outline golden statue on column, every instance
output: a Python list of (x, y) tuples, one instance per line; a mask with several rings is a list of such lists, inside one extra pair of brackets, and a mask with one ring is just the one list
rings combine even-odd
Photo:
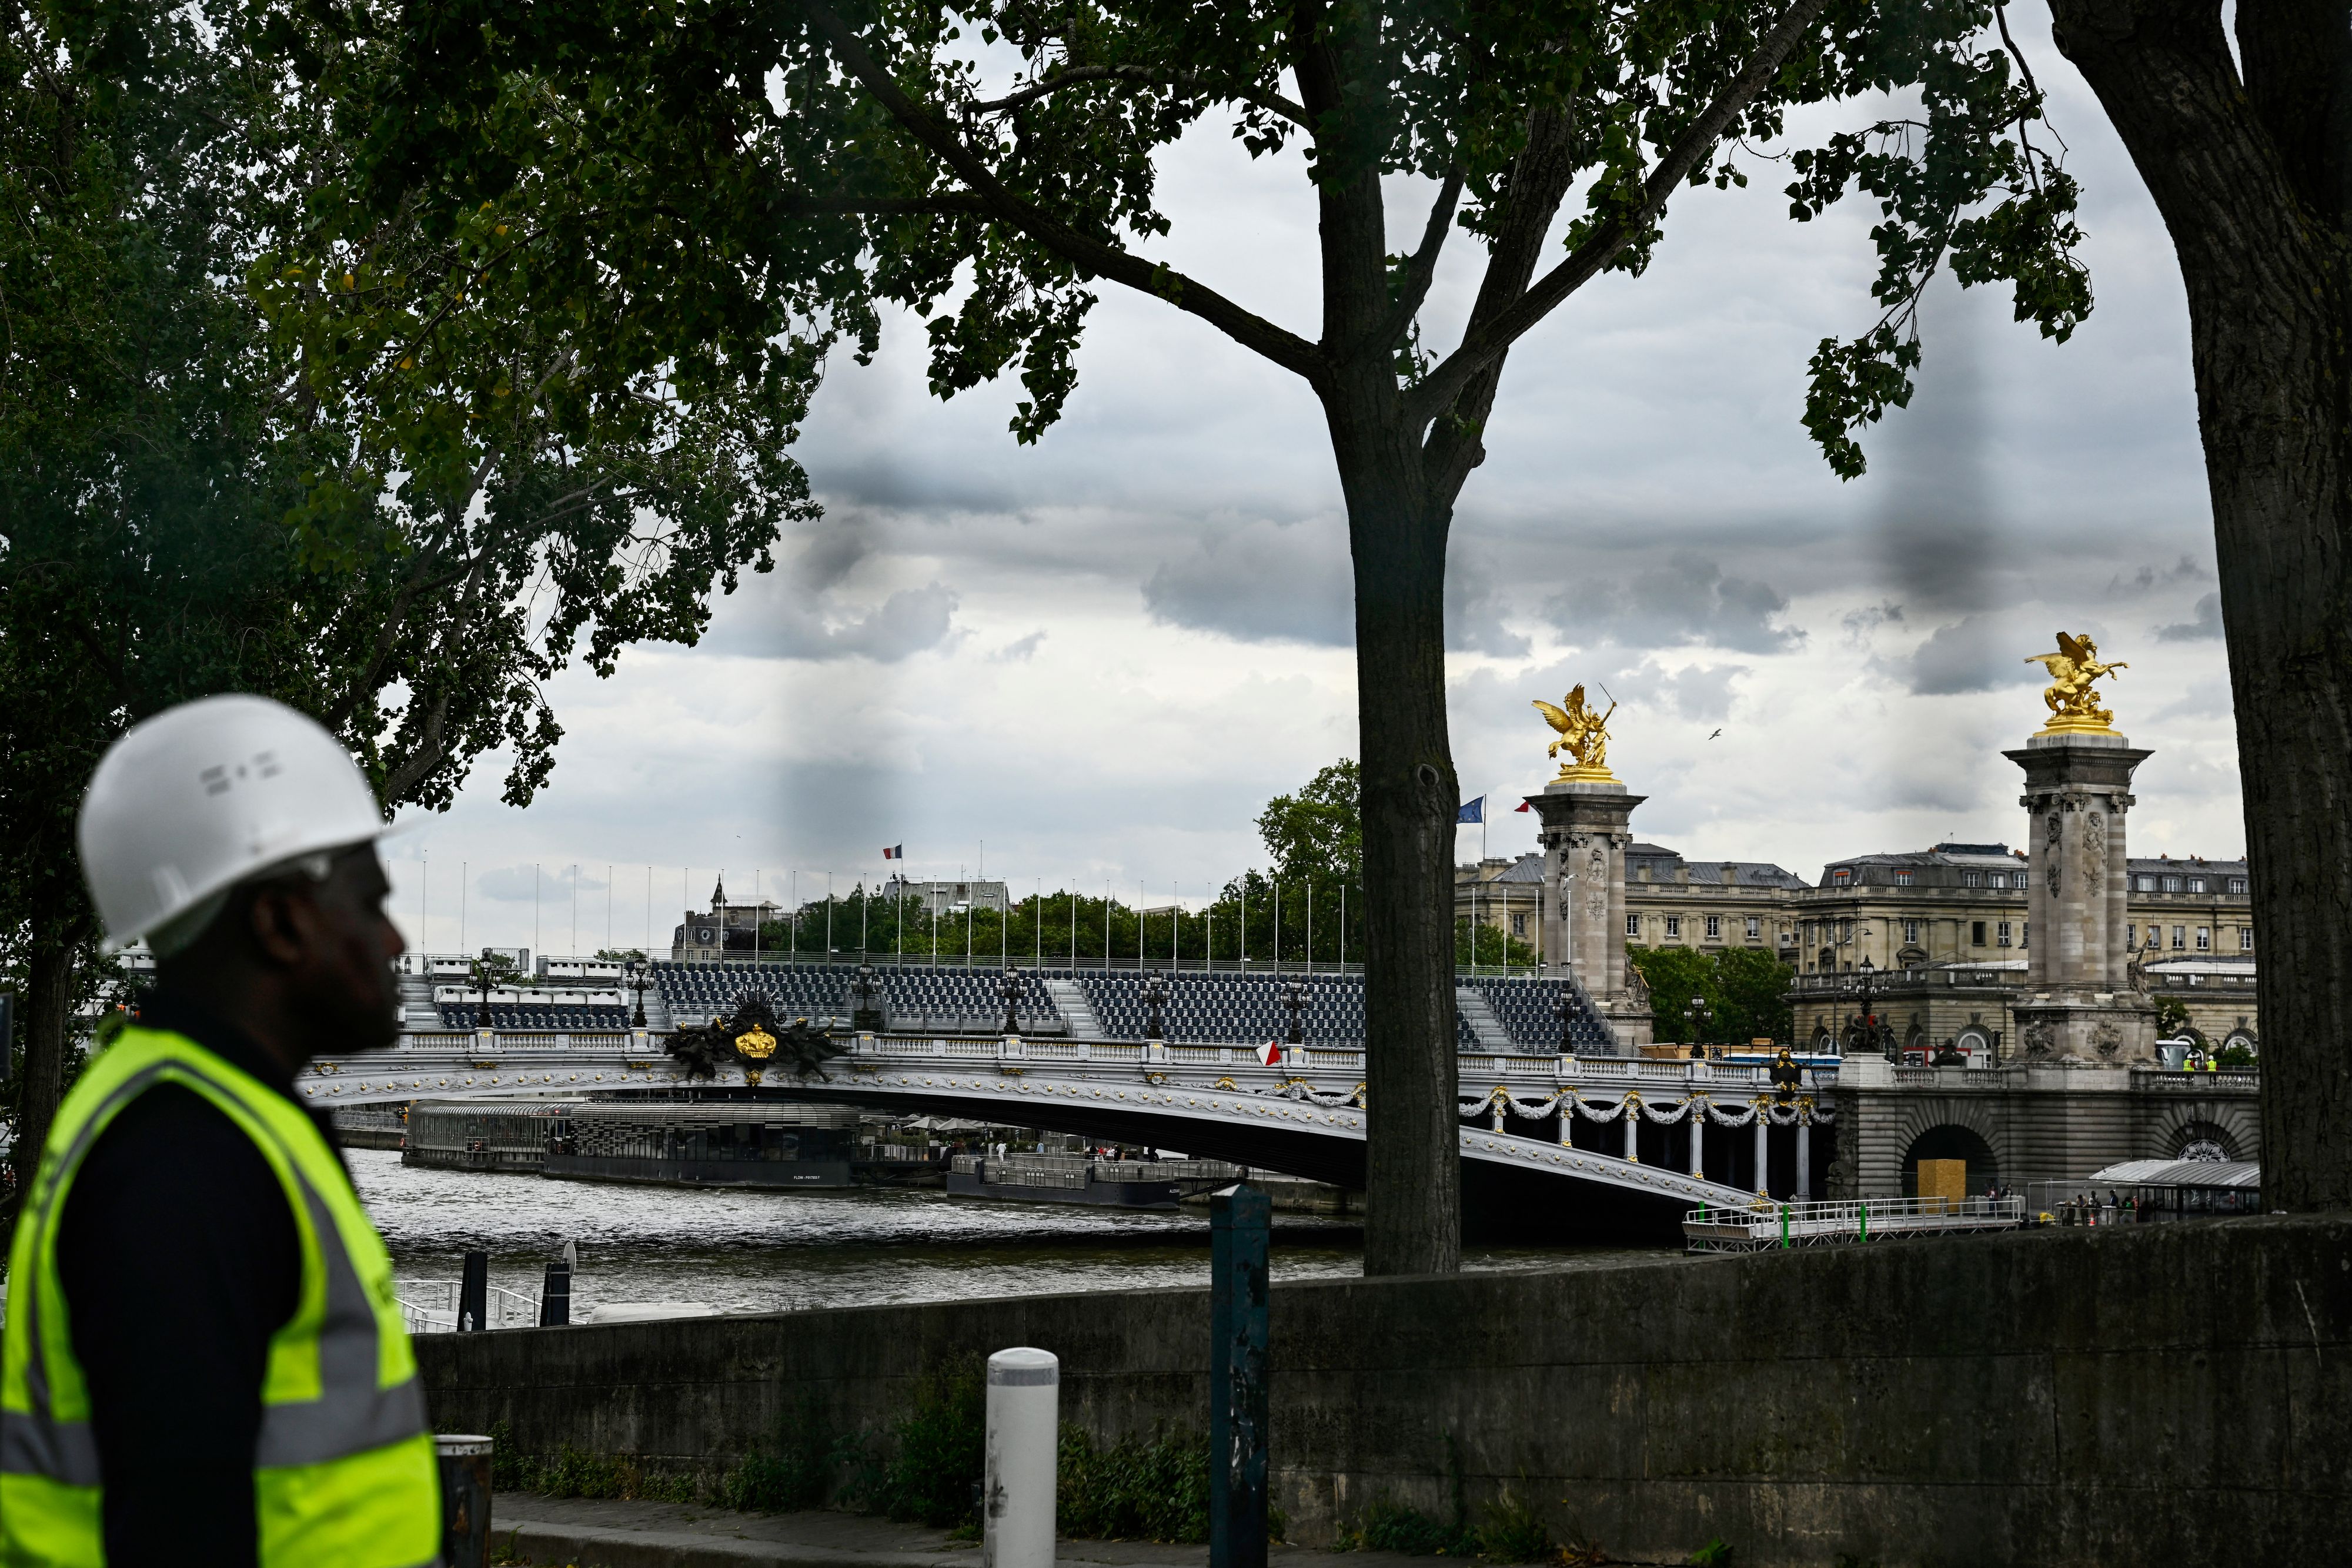
[(2115, 734), (2112, 712), (2097, 706), (2093, 682), (2128, 667), (2127, 662), (2105, 663), (2098, 660), (2096, 643), (2087, 637), (2077, 638), (2063, 632), (2057, 632), (2058, 652), (2029, 656), (2024, 662), (2042, 664), (2054, 683), (2045, 690), (2044, 698), (2052, 716), (2040, 734)]
[(1606, 764), (1606, 724), (1617, 706), (1612, 699), (1607, 712), (1595, 713), (1587, 704), (1584, 686), (1580, 683), (1567, 695), (1565, 709), (1537, 698), (1532, 702), (1560, 737), (1548, 747), (1547, 757), (1555, 758), (1565, 748), (1572, 760), (1564, 763), (1555, 782), (1616, 782)]

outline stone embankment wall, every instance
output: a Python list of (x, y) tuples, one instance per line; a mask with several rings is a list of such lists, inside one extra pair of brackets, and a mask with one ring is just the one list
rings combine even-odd
[[(2352, 1219), (2329, 1216), (2084, 1229), (1710, 1259), (1671, 1258), (1558, 1272), (1276, 1285), (1272, 1324), (1274, 1484), (1294, 1540), (1319, 1543), (1381, 1492), (1443, 1516), (1458, 1462), (1475, 1521), (1504, 1490), (1543, 1511), (1556, 1538), (1594, 1539), (1620, 1557), (1672, 1562), (1719, 1536), (1748, 1563), (2192, 1565), (2341, 1561), (2352, 1531)], [(886, 1431), (920, 1375), (963, 1354), (1034, 1343), (1062, 1357), (1064, 1416), (1107, 1439), (1204, 1422), (1205, 1292), (1169, 1291), (985, 1301), (426, 1338), (418, 1346), (438, 1429), (478, 1431), (503, 1420), (520, 1449), (546, 1452), (564, 1444), (684, 1466), (733, 1458), (776, 1425), (822, 1413), (835, 1431)]]

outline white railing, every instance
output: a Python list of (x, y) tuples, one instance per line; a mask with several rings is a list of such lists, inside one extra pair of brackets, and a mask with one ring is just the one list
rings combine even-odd
[(1763, 1198), (1744, 1208), (1697, 1207), (1688, 1212), (1683, 1224), (1688, 1248), (1694, 1251), (1746, 1251), (1772, 1248), (1859, 1243), (1912, 1236), (2020, 1228), (2025, 1221), (2026, 1203), (2022, 1197), (1927, 1197), (1780, 1202)]
[[(460, 1282), (452, 1281), (402, 1281), (395, 1296), (409, 1333), (456, 1332), (457, 1325)], [(485, 1329), (539, 1326), (541, 1301), (535, 1295), (493, 1284), (488, 1286)]]

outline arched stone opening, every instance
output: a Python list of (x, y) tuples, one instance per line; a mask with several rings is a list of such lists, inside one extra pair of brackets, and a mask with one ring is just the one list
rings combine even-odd
[(1901, 1162), (1902, 1193), (1906, 1197), (1918, 1197), (1918, 1166), (1922, 1160), (1963, 1160), (1967, 1166), (1967, 1191), (1977, 1196), (2000, 1181), (1999, 1164), (1989, 1144), (1975, 1129), (1946, 1123), (1925, 1130), (1913, 1139)]
[(2215, 1161), (2234, 1161), (2240, 1158), (2238, 1140), (2229, 1130), (2212, 1122), (2200, 1120), (2185, 1123), (2174, 1131), (2170, 1157), (2179, 1160)]

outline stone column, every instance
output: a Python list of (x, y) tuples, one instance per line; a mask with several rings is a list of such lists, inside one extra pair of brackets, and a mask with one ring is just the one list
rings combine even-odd
[(1695, 1098), (1686, 1102), (1686, 1121), (1689, 1126), (1689, 1174), (1695, 1177), (1704, 1178), (1704, 1129), (1706, 1119), (1704, 1104)]
[(1808, 1201), (1811, 1198), (1810, 1166), (1810, 1145), (1811, 1118), (1809, 1109), (1801, 1106), (1795, 1138), (1796, 1168), (1794, 1197), (1801, 1201)]
[(1754, 1136), (1755, 1189), (1759, 1196), (1769, 1196), (1769, 1119), (1761, 1102), (1755, 1104)]
[(2126, 938), (2127, 873), (2125, 828), (2133, 771), (2151, 753), (2132, 748), (2121, 734), (2037, 733), (2022, 749), (2005, 752), (2026, 774), (2026, 791), (2019, 802), (2029, 810), (2029, 883), (2026, 983), (2014, 1007), (2020, 1036), (2017, 1058), (2029, 1064), (2120, 1065), (2154, 1060), (2155, 1014), (2153, 1000), (2131, 988)]
[(1632, 841), (1629, 813), (1646, 798), (1631, 795), (1619, 782), (1558, 779), (1528, 799), (1541, 820), (1539, 840), (1545, 853), (1545, 886), (1549, 892), (1542, 922), (1546, 962), (1571, 972), (1601, 1010), (1622, 1047), (1650, 1042), (1652, 1020), (1646, 1003), (1636, 1001), (1627, 980), (1623, 939), (1625, 852)]

